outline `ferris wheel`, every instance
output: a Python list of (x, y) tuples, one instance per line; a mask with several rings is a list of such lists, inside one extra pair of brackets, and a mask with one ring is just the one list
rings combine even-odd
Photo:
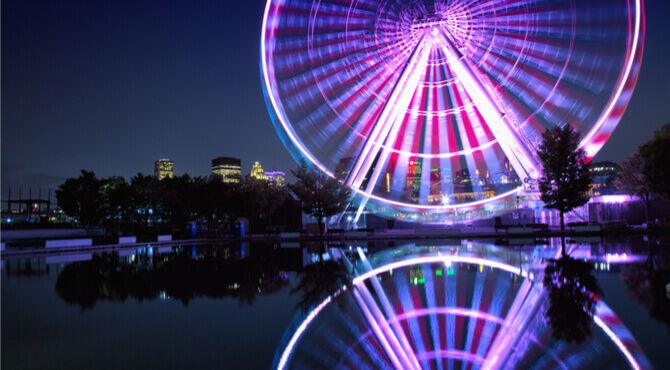
[(346, 184), (354, 190), (361, 211), (365, 206), (393, 218), (432, 222), (489, 216), (514, 208), (515, 197), (542, 175), (536, 152), (543, 131), (553, 127), (570, 125), (580, 134), (581, 146), (590, 158), (600, 150), (618, 123), (631, 96), (639, 72), (644, 34), (643, 0), (480, 0), (406, 1), (362, 0), (268, 0), (264, 15), (261, 42), (261, 68), (265, 96), (278, 133), (293, 156), (332, 176), (343, 171)]

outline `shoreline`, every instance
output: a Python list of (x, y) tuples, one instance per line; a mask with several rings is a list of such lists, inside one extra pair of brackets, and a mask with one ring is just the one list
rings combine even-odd
[(514, 239), (518, 241), (562, 237), (596, 237), (601, 239), (608, 236), (645, 235), (670, 235), (670, 229), (642, 229), (606, 231), (597, 231), (551, 230), (527, 232), (519, 232), (473, 231), (457, 229), (437, 230), (421, 230), (407, 229), (407, 233), (402, 230), (382, 231), (356, 231), (349, 233), (343, 232), (322, 237), (317, 234), (301, 234), (296, 237), (294, 233), (283, 233), (291, 236), (283, 236), (279, 234), (253, 234), (243, 237), (229, 237), (181, 239), (132, 243), (112, 243), (93, 245), (47, 248), (43, 246), (25, 247), (7, 247), (0, 252), (1, 259), (30, 255), (57, 255), (72, 252), (103, 252), (142, 247), (165, 247), (169, 246), (243, 242), (272, 242), (299, 243), (361, 241), (425, 240), (439, 240)]

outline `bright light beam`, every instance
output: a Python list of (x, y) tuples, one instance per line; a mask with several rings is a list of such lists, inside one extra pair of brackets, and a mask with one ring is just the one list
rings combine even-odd
[[(414, 93), (427, 64), (430, 48), (426, 41), (426, 36), (424, 35), (409, 58), (401, 75), (394, 86), (392, 93), (378, 119), (373, 130), (360, 154), (348, 180), (348, 184), (354, 188), (359, 189), (370, 169), (375, 158), (379, 155), (376, 166), (366, 186), (366, 193), (371, 193), (390, 152), (387, 148), (391, 147), (398, 134), (402, 121), (403, 116), (411, 102)], [(354, 219), (354, 224), (358, 221), (369, 197), (363, 197)]]
[(450, 67), (481, 114), (499, 143), (505, 155), (521, 180), (525, 180), (529, 178), (535, 179), (539, 178), (541, 168), (532, 148), (525, 144), (523, 139), (511, 124), (505, 115), (504, 110), (499, 107), (494, 98), (493, 94), (487, 86), (479, 77), (474, 68), (469, 61), (453, 44), (446, 30), (440, 26), (441, 31), (436, 38), (437, 42), (445, 53)]

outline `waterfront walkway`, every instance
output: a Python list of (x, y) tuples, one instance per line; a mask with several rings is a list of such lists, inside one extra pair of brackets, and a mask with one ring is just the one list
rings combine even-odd
[(266, 234), (251, 234), (244, 237), (235, 237), (231, 235), (224, 235), (213, 238), (199, 238), (177, 239), (146, 241), (134, 243), (126, 243), (82, 244), (77, 242), (85, 239), (71, 239), (62, 241), (73, 241), (72, 245), (68, 245), (53, 247), (46, 247), (50, 241), (43, 242), (21, 247), (3, 246), (2, 258), (16, 256), (40, 254), (55, 254), (79, 251), (84, 252), (94, 251), (99, 252), (151, 246), (157, 247), (179, 245), (195, 245), (247, 241), (301, 243), (352, 241), (387, 240), (454, 239), (495, 239), (506, 240), (511, 244), (521, 243), (538, 239), (566, 236), (584, 238), (588, 240), (595, 240), (607, 235), (648, 233), (661, 234), (669, 233), (669, 230), (661, 229), (656, 230), (624, 228), (626, 229), (607, 230), (599, 227), (568, 228), (563, 231), (555, 227), (539, 229), (528, 226), (511, 226), (501, 230), (490, 227), (474, 227), (427, 229), (394, 229), (374, 230), (370, 229), (348, 230), (338, 230), (330, 231), (322, 237), (318, 234), (308, 234), (304, 232), (289, 232)]

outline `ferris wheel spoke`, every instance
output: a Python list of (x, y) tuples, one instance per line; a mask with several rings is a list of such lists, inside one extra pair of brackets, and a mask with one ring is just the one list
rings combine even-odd
[[(373, 163), (386, 143), (394, 138), (399, 129), (402, 116), (410, 104), (414, 92), (427, 62), (428, 51), (425, 44), (424, 38), (417, 44), (402, 67), (400, 75), (391, 89), (389, 96), (370, 133), (366, 142), (355, 161), (347, 181), (348, 185), (356, 188), (360, 188)], [(372, 179), (368, 182), (372, 184)]]
[(521, 180), (538, 178), (540, 173), (540, 164), (534, 153), (532, 146), (528, 144), (512, 124), (498, 104), (488, 86), (478, 76), (474, 68), (467, 59), (454, 45), (448, 30), (440, 27), (440, 31), (437, 35), (440, 47), (447, 56), (448, 63), (459, 81), (493, 133), (505, 155)]
[[(411, 102), (414, 93), (426, 68), (431, 47), (426, 41), (427, 37), (423, 36), (406, 62), (400, 76), (394, 85), (387, 101), (363, 149), (358, 157), (349, 178), (348, 185), (354, 188), (360, 189), (373, 164), (376, 163), (364, 189), (368, 195), (372, 192), (391, 151), (390, 149), (402, 124), (403, 118)], [(360, 203), (355, 218), (357, 222), (369, 198), (364, 197)]]
[[(582, 136), (580, 145), (591, 157), (600, 149), (620, 120), (638, 77), (644, 34), (643, 0), (600, 0), (584, 3), (573, 0), (538, 1), (454, 0), (379, 0), (359, 1), (267, 0), (262, 32), (261, 59), (264, 87), (277, 129), (294, 156), (301, 157), (330, 175), (345, 165), (349, 175), (344, 181), (356, 194), (357, 205), (374, 202), (374, 210), (386, 216), (418, 221), (461, 220), (491, 216), (513, 208), (512, 188), (517, 189), (518, 181), (540, 177), (541, 169), (535, 150), (545, 130), (570, 123)], [(453, 198), (452, 204), (438, 204), (438, 190)], [(477, 207), (494, 202), (500, 207)], [(429, 53), (423, 66), (423, 50)]]

